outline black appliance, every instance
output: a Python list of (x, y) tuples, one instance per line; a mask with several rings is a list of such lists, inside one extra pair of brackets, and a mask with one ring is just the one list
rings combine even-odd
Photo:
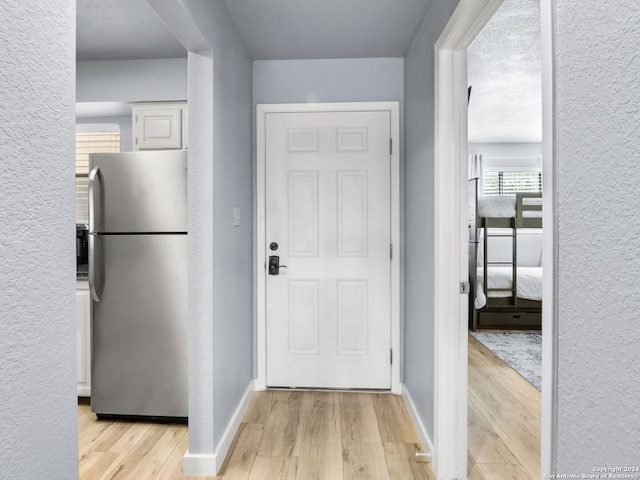
[(88, 266), (88, 224), (76, 224), (76, 246), (77, 272), (81, 273), (86, 271)]

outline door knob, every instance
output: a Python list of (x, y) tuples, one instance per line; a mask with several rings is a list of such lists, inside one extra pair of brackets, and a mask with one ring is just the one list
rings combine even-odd
[(288, 268), (284, 265), (280, 265), (279, 262), (279, 256), (269, 256), (269, 274), (272, 275), (279, 275), (279, 269), (282, 268)]

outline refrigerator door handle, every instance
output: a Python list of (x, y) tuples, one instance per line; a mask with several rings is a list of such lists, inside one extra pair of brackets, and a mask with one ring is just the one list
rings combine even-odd
[[(96, 228), (102, 228), (98, 226), (97, 217), (98, 210), (101, 208), (101, 205), (96, 205), (102, 196), (102, 174), (100, 168), (96, 166), (92, 170), (89, 175), (88, 188), (89, 219), (89, 233), (96, 233)], [(96, 198), (96, 182), (101, 186), (98, 191), (98, 195)]]
[(89, 234), (88, 237), (89, 263), (88, 276), (90, 292), (92, 299), (97, 302), (100, 302), (100, 296), (101, 296), (104, 283), (104, 274), (102, 252), (102, 240), (100, 236), (96, 234)]
[(95, 167), (89, 174), (88, 194), (89, 198), (89, 231), (88, 240), (89, 284), (91, 296), (94, 301), (99, 302), (102, 291), (104, 270), (102, 267), (102, 257), (101, 240), (97, 232), (97, 226), (96, 215), (101, 206), (97, 204), (102, 192), (101, 188), (98, 190), (98, 197), (96, 197), (95, 183), (99, 183), (101, 187), (102, 175), (99, 167)]

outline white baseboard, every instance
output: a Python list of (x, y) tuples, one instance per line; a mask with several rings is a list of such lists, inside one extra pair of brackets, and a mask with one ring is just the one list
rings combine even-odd
[(183, 474), (187, 476), (215, 476), (217, 471), (216, 464), (216, 458), (215, 454), (191, 454), (189, 450), (187, 450), (183, 457)]
[(432, 442), (428, 434), (425, 426), (418, 412), (411, 396), (408, 390), (404, 384), (402, 384), (402, 396), (405, 402), (406, 407), (415, 427), (423, 447), (428, 455), (430, 462), (433, 459), (434, 447)]
[(228, 453), (236, 433), (238, 430), (255, 392), (255, 380), (252, 380), (249, 384), (232, 417), (220, 441), (215, 449), (215, 453), (193, 454), (188, 450), (183, 457), (183, 474), (189, 476), (216, 476), (221, 468)]

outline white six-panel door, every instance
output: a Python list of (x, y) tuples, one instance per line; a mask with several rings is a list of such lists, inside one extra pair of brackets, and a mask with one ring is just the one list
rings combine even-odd
[(277, 275), (266, 272), (266, 386), (280, 387), (389, 389), (391, 385), (391, 264), (390, 111), (341, 112), (267, 113), (265, 127), (265, 244), (258, 247), (264, 249), (268, 268), (269, 256), (278, 256), (281, 267)]

